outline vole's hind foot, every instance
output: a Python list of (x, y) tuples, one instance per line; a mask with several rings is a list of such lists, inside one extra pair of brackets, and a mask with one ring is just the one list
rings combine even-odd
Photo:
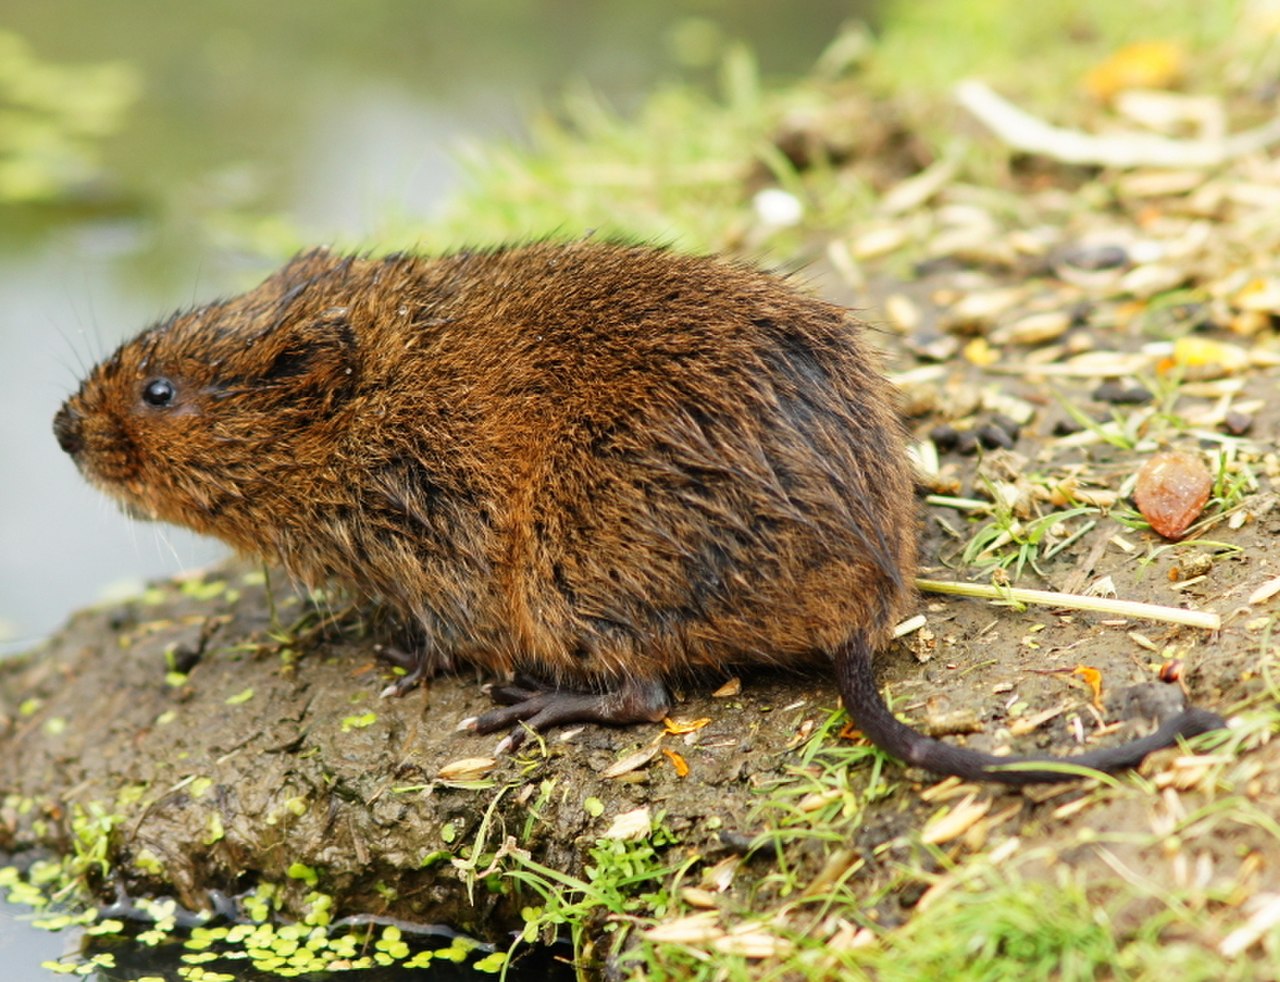
[(557, 688), (525, 678), (516, 681), (487, 687), (489, 696), (503, 707), (462, 721), (459, 728), (485, 734), (512, 727), (511, 731), (499, 744), (499, 753), (519, 747), (529, 730), (543, 732), (555, 726), (583, 722), (617, 725), (659, 721), (669, 712), (671, 697), (663, 681), (642, 679), (625, 681), (616, 688), (603, 693), (582, 692)]

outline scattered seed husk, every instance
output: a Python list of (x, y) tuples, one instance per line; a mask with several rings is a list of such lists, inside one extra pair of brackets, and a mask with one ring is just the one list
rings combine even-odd
[(692, 907), (707, 910), (714, 910), (718, 908), (718, 899), (715, 893), (696, 887), (683, 887), (680, 892), (681, 899)]
[(909, 334), (918, 330), (922, 322), (923, 315), (918, 304), (906, 295), (902, 293), (893, 293), (886, 298), (883, 305), (886, 317), (890, 325), (896, 330), (904, 334)]
[(929, 844), (942, 844), (960, 837), (989, 812), (992, 805), (990, 797), (979, 800), (972, 794), (956, 805), (943, 809), (928, 820), (921, 833), (922, 841)]
[(963, 333), (984, 329), (993, 323), (1002, 314), (1010, 310), (1023, 299), (1026, 291), (1020, 287), (1008, 287), (969, 293), (943, 311), (940, 317), (940, 326), (949, 331)]
[(653, 744), (645, 748), (624, 757), (607, 767), (601, 772), (601, 776), (607, 779), (616, 778), (644, 767), (654, 759), (660, 752), (658, 745)]
[(1123, 195), (1134, 198), (1154, 198), (1188, 194), (1203, 185), (1207, 176), (1203, 170), (1145, 170), (1133, 173), (1121, 179), (1118, 183), (1118, 188)]
[(1043, 344), (1061, 337), (1071, 327), (1072, 317), (1068, 311), (1053, 310), (1026, 315), (992, 332), (991, 339), (994, 344), (1007, 344), (1032, 345)]
[(1242, 371), (1250, 365), (1249, 353), (1241, 347), (1212, 339), (1198, 336), (1186, 336), (1175, 340), (1172, 350), (1173, 363), (1183, 369), (1185, 377), (1196, 379), (1212, 379)]
[(1253, 605), (1264, 603), (1269, 600), (1280, 592), (1280, 577), (1276, 577), (1263, 583), (1252, 592), (1247, 601), (1248, 604)]
[(782, 957), (793, 951), (795, 947), (794, 943), (762, 929), (741, 925), (749, 929), (739, 932), (733, 931), (714, 940), (711, 945), (715, 950), (728, 955), (735, 955), (755, 960)]
[(854, 258), (861, 260), (876, 258), (898, 250), (910, 240), (907, 229), (900, 224), (875, 227), (862, 232), (850, 243), (850, 250)]
[(1065, 710), (1065, 706), (1057, 706), (1026, 717), (1022, 717), (1011, 722), (1008, 727), (1010, 734), (1016, 737), (1023, 736), (1036, 731), (1047, 722), (1061, 715)]
[(742, 690), (742, 682), (740, 677), (734, 676), (718, 688), (712, 693), (712, 698), (730, 698), (739, 695)]
[(957, 170), (957, 161), (943, 158), (919, 173), (900, 182), (884, 194), (880, 201), (879, 208), (882, 213), (892, 215), (915, 210), (928, 201), (943, 188), (952, 182)]
[(620, 814), (615, 817), (608, 830), (603, 833), (603, 838), (636, 841), (644, 838), (650, 834), (652, 825), (650, 811), (646, 805)]
[(713, 866), (703, 870), (700, 879), (701, 887), (709, 891), (724, 892), (731, 886), (741, 860), (734, 855), (721, 860)]
[(1241, 310), (1250, 311), (1262, 311), (1273, 314), (1280, 313), (1280, 277), (1270, 276), (1261, 276), (1251, 280), (1232, 298), (1232, 302)]
[(701, 717), (694, 719), (678, 719), (667, 717), (664, 721), (664, 732), (669, 735), (683, 735), (697, 732), (712, 722), (710, 717)]
[(1026, 363), (1010, 362), (993, 366), (988, 370), (994, 373), (1025, 376), (1060, 376), (1084, 378), (1105, 378), (1137, 374), (1149, 370), (1154, 361), (1153, 357), (1143, 352), (1124, 352), (1113, 350), (1086, 351), (1059, 363), (1030, 365)]
[(1103, 101), (1116, 100), (1133, 90), (1158, 92), (1172, 87), (1183, 77), (1190, 55), (1182, 43), (1165, 40), (1140, 40), (1123, 45), (1092, 66), (1083, 78), (1083, 88), (1095, 98)]
[(674, 920), (670, 920), (647, 929), (644, 934), (653, 941), (687, 945), (705, 945), (725, 935), (720, 923), (720, 915), (715, 911), (704, 911)]
[(1161, 293), (1165, 293), (1182, 285), (1186, 280), (1186, 270), (1179, 266), (1160, 264), (1150, 264), (1137, 267), (1122, 276), (1118, 285), (1122, 292), (1141, 299), (1149, 298)]
[(474, 757), (458, 759), (442, 766), (437, 773), (437, 777), (447, 781), (463, 781), (479, 779), (497, 766), (497, 759), (490, 757)]
[(1012, 395), (994, 386), (988, 386), (981, 391), (981, 408), (985, 410), (1006, 418), (1013, 424), (1020, 427), (1028, 425), (1037, 415), (1037, 407), (1030, 402)]

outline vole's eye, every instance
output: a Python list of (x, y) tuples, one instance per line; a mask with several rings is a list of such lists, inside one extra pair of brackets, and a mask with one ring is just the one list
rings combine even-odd
[(151, 406), (160, 408), (170, 405), (176, 397), (176, 388), (168, 379), (161, 377), (149, 380), (145, 385), (142, 392), (143, 401)]

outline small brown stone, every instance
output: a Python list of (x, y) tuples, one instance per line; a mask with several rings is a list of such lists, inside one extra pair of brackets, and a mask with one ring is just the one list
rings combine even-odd
[(1157, 533), (1166, 538), (1174, 540), (1180, 539), (1189, 527), (1199, 516), (1208, 500), (1213, 483), (1212, 475), (1199, 457), (1188, 453), (1176, 452), (1163, 452), (1155, 455), (1144, 464), (1138, 475), (1134, 496), (1138, 509)]

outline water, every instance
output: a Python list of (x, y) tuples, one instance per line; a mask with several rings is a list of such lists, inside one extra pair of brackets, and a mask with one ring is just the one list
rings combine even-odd
[[(208, 0), (202, 4), (5, 0), (0, 29), (24, 37), (38, 57), (58, 65), (121, 61), (132, 70), (141, 92), (116, 135), (102, 144), (101, 177), (77, 199), (36, 207), (0, 207), (0, 532), (0, 651), (32, 648), (73, 609), (151, 578), (221, 556), (221, 547), (180, 532), (131, 522), (82, 482), (51, 437), (50, 419), (84, 368), (125, 336), (179, 306), (242, 289), (268, 270), (261, 254), (282, 238), (268, 218), (278, 213), (309, 242), (372, 243), (387, 212), (426, 223), (460, 177), (453, 153), (463, 139), (518, 136), (529, 109), (552, 102), (568, 82), (586, 82), (624, 109), (657, 81), (680, 77), (707, 82), (720, 39), (746, 39), (758, 53), (765, 76), (803, 72), (854, 9), (837, 0), (662, 3), (493, 0), (489, 3), (396, 1), (315, 3)], [(7, 981), (52, 978), (37, 966), (75, 940), (27, 929), (12, 911), (0, 910), (0, 951)]]

